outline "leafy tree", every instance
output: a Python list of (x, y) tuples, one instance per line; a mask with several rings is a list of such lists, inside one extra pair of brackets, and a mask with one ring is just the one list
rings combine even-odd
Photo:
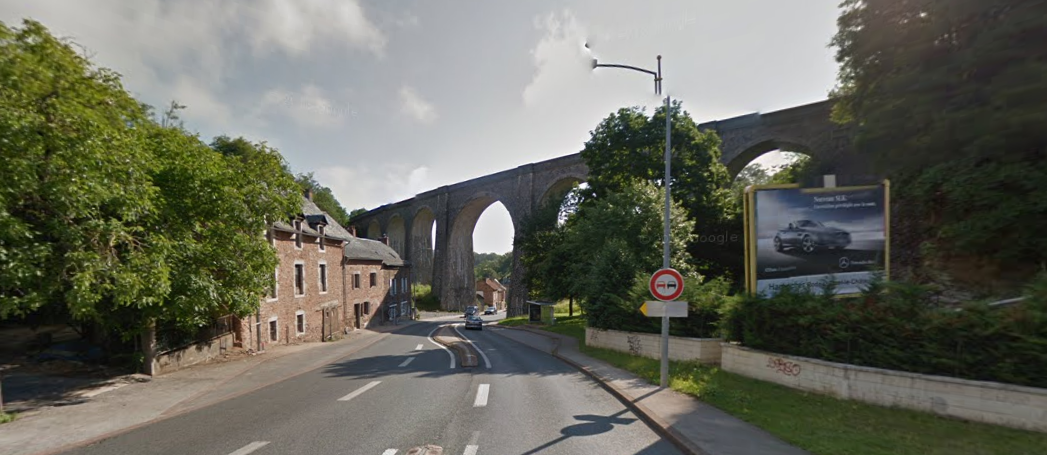
[(331, 189), (322, 185), (314, 179), (313, 172), (299, 174), (294, 178), (303, 191), (308, 190), (312, 190), (313, 195), (312, 200), (319, 208), (332, 216), (341, 226), (349, 226), (350, 215), (337, 200)]
[(170, 246), (161, 233), (141, 229), (141, 221), (153, 214), (156, 190), (149, 177), (158, 168), (143, 143), (143, 128), (150, 122), (142, 106), (123, 89), (117, 75), (110, 70), (92, 68), (88, 61), (52, 35), (39, 23), (27, 19), (19, 30), (0, 23), (0, 140), (0, 265), (0, 318), (29, 313), (48, 303), (62, 306), (79, 319), (101, 316), (100, 308), (123, 307), (147, 307), (160, 304), (169, 287), (167, 267), (163, 259)]
[[(650, 273), (662, 267), (664, 191), (648, 182), (636, 182), (580, 206), (577, 213), (569, 218), (563, 246), (569, 276), (573, 277), (567, 290), (568, 294), (578, 296), (591, 325), (595, 327), (613, 327), (622, 296), (626, 296), (637, 273)], [(689, 264), (685, 245), (692, 240), (694, 223), (688, 219), (682, 204), (674, 203), (671, 212), (671, 265), (685, 275), (696, 276), (694, 268)]]
[(566, 194), (555, 194), (542, 204), (528, 217), (523, 220), (520, 234), (516, 237), (514, 247), (520, 249), (522, 265), (525, 271), (523, 281), (532, 299), (558, 301), (572, 296), (568, 267), (572, 260), (571, 253), (566, 247), (567, 225), (561, 221), (561, 214), (566, 211), (571, 212), (570, 206), (574, 198), (565, 199)]
[(923, 266), (947, 267), (964, 258), (992, 259), (992, 264), (981, 264), (972, 278), (982, 280), (990, 269), (1030, 272), (1047, 259), (1047, 194), (1047, 167), (1042, 165), (1047, 154), (1047, 110), (1042, 109), (1047, 93), (1047, 4), (1033, 0), (998, 0), (976, 1), (934, 0), (901, 3), (890, 0), (846, 0), (838, 22), (840, 28), (833, 41), (841, 65), (834, 115), (838, 121), (852, 124), (856, 128), (855, 152), (862, 161), (874, 163), (882, 174), (890, 176), (896, 197), (895, 237), (900, 265), (916, 268)]
[(491, 253), (474, 253), (474, 271), (476, 280), (487, 278), (502, 280), (511, 275), (512, 259), (512, 251), (503, 254)]
[(813, 161), (809, 155), (794, 154), (791, 161), (777, 169), (769, 179), (767, 183), (772, 184), (780, 184), (799, 183), (804, 181), (813, 171)]
[(349, 218), (352, 219), (352, 218), (362, 214), (366, 213), (368, 210), (364, 208), (359, 208), (352, 210), (349, 214)]
[[(641, 108), (623, 108), (603, 120), (592, 133), (581, 153), (589, 168), (588, 188), (581, 193), (581, 205), (622, 189), (635, 182), (650, 182), (663, 186), (664, 172), (665, 125), (666, 107), (661, 106), (649, 117)], [(695, 235), (718, 233), (728, 229), (741, 229), (734, 212), (728, 171), (720, 162), (719, 139), (714, 133), (701, 131), (679, 101), (672, 106), (672, 199), (682, 205), (692, 223)], [(743, 262), (740, 245), (722, 245), (711, 243), (691, 243), (686, 247), (694, 262), (701, 270), (716, 274), (740, 274)]]

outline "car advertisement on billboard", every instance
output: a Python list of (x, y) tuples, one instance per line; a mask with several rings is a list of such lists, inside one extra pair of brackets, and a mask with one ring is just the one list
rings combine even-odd
[(784, 285), (798, 286), (820, 291), (823, 283), (830, 278), (836, 282), (836, 295), (859, 294), (877, 275), (886, 278), (889, 248), (889, 185), (885, 182), (880, 185), (836, 188), (752, 187), (747, 198), (746, 219), (748, 278), (750, 290), (768, 296), (776, 294)]

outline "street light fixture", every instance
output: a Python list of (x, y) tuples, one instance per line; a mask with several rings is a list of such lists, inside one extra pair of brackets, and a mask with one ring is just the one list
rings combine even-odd
[[(665, 195), (663, 245), (663, 269), (670, 269), (670, 218), (671, 198), (670, 194), (671, 156), (671, 100), (667, 94), (665, 99), (666, 129), (665, 154), (665, 171), (664, 175)], [(669, 321), (668, 312), (662, 315), (661, 332), (661, 351), (660, 386), (664, 388), (668, 387), (668, 357), (669, 335)], [(662, 91), (661, 55), (657, 55), (657, 71), (653, 71), (628, 65), (612, 64), (600, 64), (596, 58), (592, 59), (592, 68), (616, 68), (632, 70), (648, 74), (654, 76), (655, 93), (660, 95)], [(589, 49), (588, 42), (584, 48)]]

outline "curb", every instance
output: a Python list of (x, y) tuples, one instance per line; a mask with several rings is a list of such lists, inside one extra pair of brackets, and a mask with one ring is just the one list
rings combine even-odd
[[(437, 334), (432, 338), (439, 343), (449, 348), (453, 349), (459, 354), (460, 366), (464, 368), (469, 367), (474, 367), (478, 366), (478, 357), (467, 342), (463, 341), (457, 334), (445, 335)], [(454, 332), (447, 325), (443, 325), (439, 332), (449, 331)], [(456, 341), (448, 341), (445, 339), (452, 339)]]
[(634, 402), (634, 398), (615, 386), (591, 369), (559, 354), (561, 339), (528, 327), (511, 327), (505, 326), (509, 329), (522, 330), (549, 338), (554, 340), (554, 344), (551, 354), (556, 358), (579, 370), (599, 384), (608, 391), (654, 429), (684, 452), (693, 455), (711, 455), (673, 427), (651, 410), (638, 402)]

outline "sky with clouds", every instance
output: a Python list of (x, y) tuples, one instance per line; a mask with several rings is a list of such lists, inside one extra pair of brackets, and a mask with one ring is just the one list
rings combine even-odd
[[(525, 164), (578, 152), (598, 122), (619, 107), (659, 105), (649, 76), (617, 70), (592, 71), (582, 44), (588, 40), (594, 56), (605, 62), (654, 68), (657, 54), (663, 55), (664, 91), (680, 101), (698, 122), (757, 112), (765, 112), (824, 99), (835, 82), (837, 66), (828, 43), (835, 32), (839, 0), (678, 0), (654, 2), (592, 0), (508, 2), (460, 1), (261, 0), (236, 2), (215, 0), (0, 0), (0, 21), (12, 26), (29, 17), (90, 50), (94, 62), (123, 74), (125, 87), (143, 101), (160, 107), (174, 100), (188, 107), (182, 115), (187, 127), (207, 139), (222, 134), (266, 141), (280, 150), (295, 172), (314, 172), (318, 181), (331, 188), (346, 209), (370, 208), (411, 197), (416, 193)], [(474, 235), (475, 250), (482, 252), (511, 250), (512, 227), (506, 212), (498, 203), (485, 212)]]

